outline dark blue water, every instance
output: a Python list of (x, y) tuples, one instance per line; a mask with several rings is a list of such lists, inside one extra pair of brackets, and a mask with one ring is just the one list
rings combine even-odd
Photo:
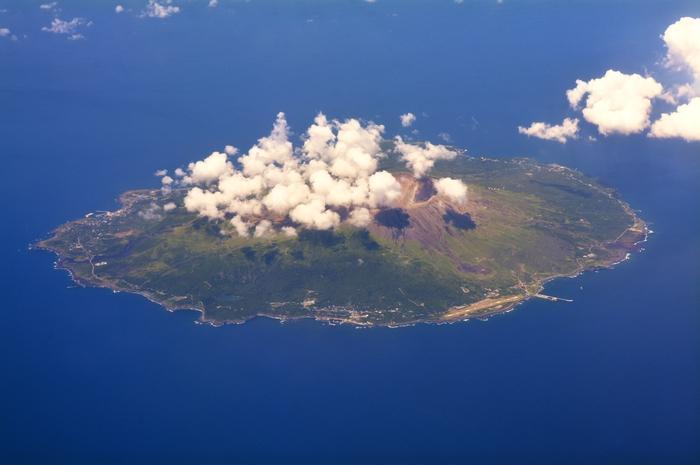
[[(113, 15), (111, 2), (64, 2), (62, 17), (84, 16), (94, 21), (84, 41), (72, 42), (39, 31), (50, 19), (32, 2), (0, 1), (0, 23), (22, 37), (18, 42), (0, 39), (0, 219), (0, 322), (0, 463), (287, 463), (688, 464), (700, 462), (700, 294), (700, 145), (635, 136), (602, 138), (576, 141), (563, 146), (518, 136), (515, 126), (535, 120), (558, 121), (568, 112), (564, 92), (578, 78), (598, 77), (608, 68), (665, 75), (656, 64), (664, 54), (658, 35), (681, 15), (700, 15), (695, 2), (504, 2), (388, 2), (367, 5), (362, 2), (222, 2), (215, 12), (198, 2), (184, 2), (184, 13), (163, 22)], [(363, 330), (304, 322), (284, 324), (262, 319), (244, 325), (215, 328), (193, 324), (195, 313), (171, 314), (137, 296), (73, 287), (66, 273), (53, 270), (50, 254), (27, 251), (27, 245), (59, 224), (94, 210), (115, 207), (114, 198), (126, 189), (155, 185), (153, 170), (180, 165), (230, 143), (245, 148), (266, 131), (281, 109), (299, 133), (319, 109), (337, 117), (359, 116), (384, 122), (390, 134), (399, 130), (397, 114), (414, 111), (421, 138), (444, 132), (473, 153), (494, 156), (524, 155), (576, 167), (618, 190), (656, 230), (645, 251), (615, 269), (552, 283), (547, 292), (576, 299), (572, 305), (533, 301), (491, 321), (441, 326)]]

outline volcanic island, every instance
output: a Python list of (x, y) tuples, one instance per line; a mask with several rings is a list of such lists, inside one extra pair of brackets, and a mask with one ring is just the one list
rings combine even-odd
[[(544, 283), (559, 277), (572, 277), (586, 270), (610, 267), (626, 259), (647, 237), (647, 225), (614, 191), (575, 170), (553, 164), (541, 164), (527, 158), (494, 159), (464, 155), (437, 162), (430, 176), (418, 178), (405, 169), (388, 147), (382, 167), (392, 173), (401, 185), (401, 197), (390, 206), (371, 209), (371, 222), (361, 228), (344, 223), (331, 230), (302, 229), (293, 236), (279, 232), (258, 237), (236, 235), (227, 222), (213, 222), (182, 207), (186, 188), (135, 190), (121, 194), (119, 210), (94, 213), (58, 227), (49, 237), (32, 246), (57, 253), (56, 267), (67, 270), (77, 284), (140, 294), (172, 311), (186, 309), (201, 311), (199, 321), (213, 324), (242, 323), (260, 315), (285, 321), (302, 318), (361, 326), (404, 326), (419, 323), (446, 323), (486, 317), (509, 310), (531, 297), (540, 297)], [(434, 180), (443, 175), (455, 176), (469, 186), (468, 202), (457, 203), (435, 191)], [(166, 215), (156, 211), (164, 205), (174, 205)]]

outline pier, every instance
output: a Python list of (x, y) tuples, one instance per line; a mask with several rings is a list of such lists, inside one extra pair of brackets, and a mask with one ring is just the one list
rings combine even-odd
[(538, 293), (533, 295), (533, 297), (549, 301), (556, 302), (573, 302), (573, 299), (569, 299), (558, 297), (557, 297)]

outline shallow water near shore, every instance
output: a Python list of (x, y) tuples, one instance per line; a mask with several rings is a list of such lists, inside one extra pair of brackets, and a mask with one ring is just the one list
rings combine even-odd
[[(393, 463), (574, 464), (607, 463), (691, 464), (700, 461), (700, 335), (700, 240), (700, 149), (692, 144), (633, 136), (574, 141), (565, 145), (527, 139), (513, 128), (533, 120), (555, 120), (567, 111), (563, 93), (576, 79), (597, 76), (611, 66), (638, 73), (662, 56), (658, 35), (681, 15), (700, 15), (693, 3), (639, 3), (635, 10), (601, 3), (574, 6), (576, 11), (505, 4), (501, 11), (486, 1), (459, 9), (379, 1), (370, 12), (348, 3), (333, 7), (236, 5), (215, 16), (182, 16), (167, 22), (134, 21), (129, 34), (112, 14), (82, 3), (64, 6), (67, 15), (85, 15), (96, 22), (83, 43), (72, 43), (37, 33), (15, 45), (0, 43), (1, 152), (5, 168), (0, 197), (3, 225), (0, 229), (1, 289), (0, 361), (4, 372), (0, 393), (0, 463), (200, 463)], [(388, 134), (401, 133), (397, 114), (415, 111), (421, 137), (436, 140), (441, 131), (472, 153), (496, 157), (526, 156), (575, 168), (616, 189), (654, 230), (642, 251), (616, 267), (547, 283), (544, 293), (575, 300), (571, 303), (530, 300), (507, 314), (457, 324), (365, 329), (327, 325), (307, 320), (283, 323), (259, 317), (243, 325), (196, 325), (197, 312), (168, 312), (140, 296), (74, 286), (66, 272), (53, 270), (53, 255), (26, 247), (60, 224), (95, 210), (112, 210), (121, 191), (156, 185), (153, 170), (182, 165), (230, 142), (245, 149), (269, 129), (276, 112), (284, 109), (298, 134), (320, 109), (335, 117), (359, 116), (387, 124)], [(565, 35), (573, 53), (562, 53), (559, 42), (523, 39), (534, 26)], [(495, 42), (495, 57), (475, 45), (492, 38), (493, 30), (509, 31)], [(340, 53), (367, 65), (361, 70), (337, 59)], [(437, 32), (421, 34), (427, 17)], [(204, 22), (206, 33), (195, 34), (191, 28)], [(33, 25), (33, 12), (18, 20)], [(260, 62), (260, 56), (276, 57), (276, 63)]]

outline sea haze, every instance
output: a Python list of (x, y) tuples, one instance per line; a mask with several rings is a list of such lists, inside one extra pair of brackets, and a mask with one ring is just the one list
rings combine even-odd
[[(31, 2), (0, 1), (0, 27), (11, 27), (19, 40), (0, 40), (0, 149), (4, 180), (0, 183), (2, 324), (0, 328), (0, 463), (53, 464), (275, 463), (688, 464), (700, 462), (700, 355), (698, 310), (700, 273), (700, 144), (637, 136), (601, 136), (583, 121), (581, 138), (564, 145), (521, 136), (515, 128), (535, 120), (556, 121), (570, 114), (564, 93), (578, 79), (598, 78), (608, 67), (643, 74), (646, 68), (663, 75), (661, 32), (681, 16), (700, 16), (697, 2), (463, 2), (298, 2), (220, 1), (217, 9), (208, 9), (205, 2), (181, 2), (182, 12), (164, 20), (135, 18), (133, 11), (118, 15), (104, 2), (61, 2), (61, 18), (84, 17), (93, 22), (76, 42), (40, 30), (53, 17)], [(524, 156), (577, 168), (616, 189), (655, 230), (642, 252), (616, 268), (549, 283), (546, 293), (575, 299), (573, 304), (530, 301), (510, 313), (482, 321), (450, 325), (361, 330), (306, 321), (283, 324), (265, 319), (219, 328), (194, 324), (195, 312), (168, 313), (139, 296), (75, 287), (65, 272), (52, 270), (54, 256), (27, 248), (58, 225), (92, 211), (116, 208), (115, 198), (127, 189), (157, 186), (154, 170), (181, 166), (229, 143), (245, 149), (269, 130), (277, 111), (284, 111), (298, 136), (320, 109), (333, 118), (360, 117), (386, 124), (388, 134), (405, 134), (397, 115), (415, 112), (417, 137), (435, 140), (444, 132), (472, 154), (496, 157)], [(138, 11), (142, 1), (123, 4)]]

